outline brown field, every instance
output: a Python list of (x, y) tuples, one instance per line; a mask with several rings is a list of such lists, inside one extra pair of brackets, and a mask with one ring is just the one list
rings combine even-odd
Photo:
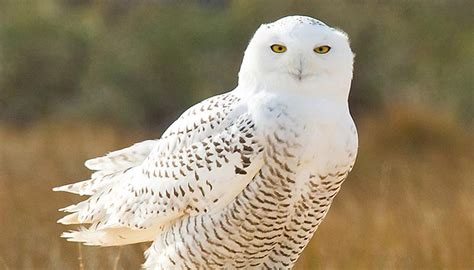
[[(359, 157), (354, 170), (343, 187), (326, 219), (298, 262), (297, 269), (474, 269), (474, 228), (473, 179), (474, 143), (472, 139), (472, 130), (460, 124), (448, 116), (434, 119), (432, 113), (397, 106), (387, 110), (378, 117), (360, 117), (356, 120), (359, 129), (360, 143)], [(84, 160), (156, 135), (149, 131), (134, 131), (105, 125), (78, 122), (66, 123), (49, 120), (29, 127), (17, 128), (0, 126), (0, 269), (79, 269), (78, 256), (78, 245), (59, 238), (60, 233), (67, 228), (54, 222), (62, 215), (56, 209), (80, 200), (77, 196), (51, 192), (52, 187), (88, 177), (88, 172), (82, 165)], [(142, 254), (147, 245), (143, 244), (121, 248), (81, 247), (85, 269), (132, 269), (137, 269), (144, 259)]]

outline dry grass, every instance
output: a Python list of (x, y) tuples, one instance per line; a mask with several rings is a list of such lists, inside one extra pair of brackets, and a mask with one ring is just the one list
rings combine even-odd
[[(473, 249), (474, 234), (473, 177), (474, 145), (470, 137), (472, 131), (449, 118), (434, 119), (427, 113), (394, 107), (378, 118), (362, 117), (358, 122), (361, 143), (358, 162), (326, 218), (299, 262), (297, 269), (470, 269), (474, 268)], [(59, 235), (65, 228), (54, 222), (61, 216), (57, 209), (79, 199), (73, 195), (51, 193), (51, 187), (88, 177), (88, 171), (80, 166), (85, 159), (154, 136), (149, 132), (131, 132), (125, 129), (76, 122), (67, 124), (50, 121), (27, 128), (17, 129), (4, 126), (0, 128), (0, 269), (79, 269), (78, 246), (60, 239)], [(137, 269), (143, 259), (143, 254), (146, 244), (116, 248), (82, 247), (84, 269)]]

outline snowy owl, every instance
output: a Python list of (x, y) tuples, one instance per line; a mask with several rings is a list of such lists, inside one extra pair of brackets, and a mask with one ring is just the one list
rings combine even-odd
[(85, 162), (88, 168), (95, 171), (89, 180), (59, 187), (53, 190), (91, 196), (86, 200), (61, 210), (70, 213), (57, 222), (64, 224), (89, 224), (87, 228), (67, 232), (61, 235), (71, 241), (82, 242), (88, 245), (113, 246), (152, 241), (151, 247), (146, 251), (144, 267), (148, 269), (291, 269), (326, 215), (333, 200), (354, 164), (358, 146), (357, 132), (348, 107), (348, 98), (352, 77), (354, 56), (345, 33), (313, 18), (302, 16), (289, 16), (259, 27), (246, 49), (239, 74), (238, 85), (234, 90), (205, 100), (187, 110), (167, 129), (160, 139), (145, 141)]

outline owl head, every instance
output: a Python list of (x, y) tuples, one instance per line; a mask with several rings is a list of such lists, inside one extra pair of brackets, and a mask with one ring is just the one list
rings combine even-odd
[(275, 91), (290, 92), (298, 94), (327, 97), (336, 96), (347, 99), (352, 78), (353, 62), (354, 55), (351, 50), (349, 43), (348, 36), (340, 30), (330, 27), (324, 23), (311, 17), (301, 16), (288, 16), (268, 24), (261, 25), (252, 38), (245, 52), (239, 76), (239, 85), (248, 88), (255, 88), (254, 91)]

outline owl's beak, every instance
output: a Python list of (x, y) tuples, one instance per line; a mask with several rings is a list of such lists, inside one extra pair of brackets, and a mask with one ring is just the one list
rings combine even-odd
[(304, 78), (309, 76), (311, 74), (305, 74), (304, 71), (304, 61), (302, 56), (300, 56), (296, 62), (295, 60), (295, 67), (294, 69), (289, 71), (289, 74), (293, 77), (299, 81), (302, 81)]
[(299, 58), (299, 64), (297, 70), (298, 78), (301, 82), (303, 71), (303, 61), (301, 55)]

